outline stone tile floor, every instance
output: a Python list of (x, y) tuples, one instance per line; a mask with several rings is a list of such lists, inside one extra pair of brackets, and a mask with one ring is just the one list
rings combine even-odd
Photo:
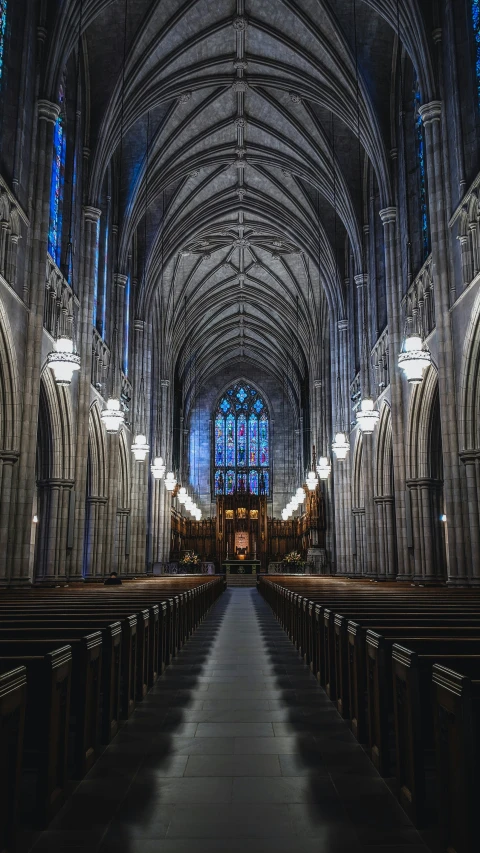
[(49, 828), (33, 839), (33, 853), (216, 853), (429, 853), (425, 845), (357, 742), (307, 668), (255, 589), (231, 589), (225, 593), (196, 633), (74, 793)]

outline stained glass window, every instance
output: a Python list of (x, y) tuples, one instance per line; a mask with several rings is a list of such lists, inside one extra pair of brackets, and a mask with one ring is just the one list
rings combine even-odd
[(269, 427), (268, 420), (265, 415), (261, 417), (259, 424), (259, 456), (260, 466), (264, 467), (269, 465)]
[(472, 23), (475, 41), (475, 62), (477, 86), (477, 97), (479, 108), (480, 106), (480, 0), (472, 0)]
[(258, 466), (258, 418), (252, 413), (249, 419), (249, 434), (248, 438), (249, 448), (249, 466)]
[(430, 240), (428, 216), (427, 188), (426, 181), (425, 147), (424, 130), (423, 124), (419, 109), (421, 105), (421, 97), (418, 79), (415, 79), (414, 92), (414, 103), (415, 131), (419, 180), (420, 221), (423, 253), (423, 260), (426, 259), (430, 251)]
[(6, 30), (7, 18), (7, 0), (0, 0), (0, 80), (3, 72), (4, 59), (5, 43)]
[(237, 467), (245, 467), (247, 463), (247, 423), (245, 415), (243, 414), (238, 417), (237, 424)]
[(234, 494), (235, 488), (235, 473), (233, 470), (229, 470), (226, 472), (225, 485), (225, 494), (230, 495)]
[(258, 470), (251, 470), (249, 474), (249, 492), (254, 495), (258, 495), (259, 481)]
[(59, 93), (60, 113), (54, 125), (52, 170), (50, 190), (50, 215), (48, 241), (48, 251), (58, 267), (61, 261), (62, 217), (65, 170), (66, 138), (64, 122), (64, 107), (65, 91), (62, 83)]
[(269, 422), (265, 404), (256, 390), (249, 385), (241, 384), (232, 387), (221, 397), (215, 415), (213, 458), (214, 462), (214, 484), (215, 494), (232, 494), (237, 491), (253, 494), (268, 494), (269, 484), (268, 468), (270, 463), (269, 440)]
[(226, 417), (226, 465), (235, 465), (235, 417), (231, 414)]
[(225, 463), (225, 420), (220, 414), (215, 421), (215, 466), (223, 466)]

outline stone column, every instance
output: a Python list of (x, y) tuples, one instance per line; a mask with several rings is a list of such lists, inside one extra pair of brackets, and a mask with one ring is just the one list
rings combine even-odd
[[(426, 156), (428, 181), (429, 209), (434, 283), (438, 362), (438, 373), (444, 473), (444, 489), (448, 534), (447, 572), (449, 584), (465, 583), (467, 579), (467, 532), (465, 524), (463, 507), (466, 500), (466, 492), (460, 471), (454, 361), (451, 324), (449, 311), (450, 303), (450, 285), (448, 244), (449, 236), (447, 223), (448, 213), (446, 205), (443, 163), (442, 121), (442, 102), (434, 101), (420, 107), (420, 113), (425, 130)], [(471, 554), (468, 546), (468, 562)]]
[(472, 565), (472, 578), (471, 583), (476, 586), (480, 586), (480, 562), (479, 558), (480, 552), (480, 451), (476, 450), (466, 451), (461, 453), (461, 458), (465, 466), (467, 484), (468, 510), (468, 516), (470, 532), (470, 542)]
[(29, 275), (31, 283), (26, 345), (25, 371), (23, 381), (22, 419), (17, 493), (14, 517), (15, 528), (11, 537), (12, 549), (9, 557), (12, 570), (12, 578), (16, 584), (30, 582), (30, 549), (32, 513), (36, 489), (35, 474), (38, 410), (39, 404), (42, 349), (43, 321), (47, 248), (50, 211), (49, 207), (53, 149), (53, 129), (60, 110), (59, 105), (45, 100), (39, 100), (37, 105), (38, 115), (36, 134), (36, 159), (33, 197), (35, 201), (32, 217), (31, 256)]
[(397, 551), (397, 580), (407, 580), (411, 578), (410, 565), (406, 539), (406, 515), (405, 500), (406, 478), (404, 415), (401, 372), (397, 366), (397, 358), (401, 348), (403, 335), (401, 313), (402, 290), (398, 277), (399, 262), (396, 226), (397, 220), (397, 210), (393, 206), (380, 211), (380, 215), (384, 229), (385, 261), (385, 271), (387, 302), (388, 334), (388, 350), (390, 366), (391, 414), (394, 481), (395, 514)]
[(83, 255), (80, 273), (80, 307), (77, 325), (77, 345), (81, 360), (81, 368), (79, 372), (78, 401), (76, 420), (77, 427), (75, 467), (75, 532), (69, 574), (72, 579), (81, 577), (83, 570), (86, 509), (87, 470), (92, 363), (93, 307), (93, 301), (95, 286), (95, 263), (98, 250), (98, 224), (101, 213), (97, 208), (86, 206), (83, 211), (83, 233), (82, 237)]
[(0, 586), (8, 582), (9, 566), (7, 558), (7, 552), (8, 542), (11, 525), (11, 517), (12, 484), (14, 467), (18, 460), (18, 453), (11, 451), (4, 451), (0, 452), (1, 473), (0, 519)]

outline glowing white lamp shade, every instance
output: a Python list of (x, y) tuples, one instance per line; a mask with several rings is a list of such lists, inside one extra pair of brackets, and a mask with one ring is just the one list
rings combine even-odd
[(74, 372), (79, 370), (81, 361), (80, 356), (73, 352), (73, 340), (67, 336), (61, 336), (54, 341), (54, 350), (48, 354), (47, 363), (53, 373), (55, 381), (59, 386), (67, 386), (71, 383)]
[(337, 459), (341, 461), (345, 460), (349, 449), (349, 444), (346, 438), (345, 433), (341, 432), (337, 432), (334, 440), (332, 443), (332, 451)]
[(155, 458), (151, 466), (151, 471), (154, 479), (158, 480), (162, 479), (165, 473), (166, 467), (164, 463), (162, 457), (155, 457)]
[(104, 409), (101, 411), (101, 418), (105, 426), (107, 433), (112, 434), (117, 434), (124, 423), (124, 414), (121, 409), (120, 400), (117, 398), (109, 398)]
[(420, 384), (423, 378), (423, 371), (428, 367), (431, 362), (431, 355), (429, 351), (423, 348), (423, 343), (421, 337), (413, 334), (405, 339), (403, 351), (398, 355), (398, 366), (402, 368), (409, 383), (414, 384)]
[(378, 410), (374, 410), (374, 401), (370, 398), (364, 398), (361, 402), (361, 407), (359, 411), (357, 411), (356, 417), (358, 426), (364, 434), (372, 434), (380, 416)]
[(299, 487), (296, 491), (296, 498), (299, 504), (303, 503), (306, 499), (306, 495), (305, 491), (303, 487)]
[(186, 501), (188, 497), (188, 495), (185, 487), (181, 487), (178, 492), (177, 497), (178, 500), (181, 505), (185, 504)]
[(165, 486), (168, 491), (172, 492), (175, 488), (177, 481), (175, 477), (173, 472), (169, 472), (166, 474), (165, 481)]
[(145, 434), (139, 434), (134, 437), (134, 442), (131, 447), (134, 457), (135, 461), (141, 462), (145, 461), (149, 448)]
[(322, 456), (319, 460), (317, 467), (317, 472), (321, 480), (327, 480), (331, 472), (331, 466), (328, 461), (327, 457)]
[(314, 471), (309, 471), (307, 476), (306, 481), (307, 488), (311, 491), (312, 491), (317, 487), (318, 483), (318, 479)]

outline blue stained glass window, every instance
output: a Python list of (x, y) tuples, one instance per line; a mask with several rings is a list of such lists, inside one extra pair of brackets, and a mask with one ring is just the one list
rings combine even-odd
[(425, 260), (430, 251), (430, 240), (428, 214), (427, 192), (426, 177), (425, 148), (424, 129), (422, 119), (419, 110), (421, 103), (421, 95), (418, 81), (416, 78), (414, 89), (414, 104), (415, 126), (417, 157), (419, 172), (419, 193), (422, 245), (423, 249), (423, 260)]
[(52, 173), (50, 189), (50, 215), (48, 241), (48, 250), (58, 267), (61, 259), (62, 225), (62, 216), (65, 170), (66, 140), (63, 109), (64, 103), (64, 89), (62, 84), (59, 93), (59, 99), (61, 111), (54, 125)]
[(235, 465), (235, 417), (232, 415), (228, 415), (226, 419), (226, 463), (228, 466)]
[(6, 28), (7, 20), (7, 0), (0, 0), (0, 80), (3, 72), (5, 45)]
[(247, 477), (246, 473), (239, 473), (237, 476), (237, 488), (238, 492), (242, 493), (246, 493), (247, 491)]
[(258, 418), (253, 414), (251, 414), (249, 420), (249, 466), (258, 466)]
[(259, 458), (260, 466), (269, 466), (269, 428), (268, 419), (263, 415), (260, 420), (259, 427)]
[(214, 462), (213, 475), (215, 494), (232, 494), (238, 491), (254, 494), (268, 494), (270, 454), (269, 443), (269, 421), (264, 402), (255, 389), (246, 384), (238, 384), (227, 390), (224, 396), (220, 398), (214, 421), (215, 425), (213, 455)]
[(477, 86), (477, 98), (479, 109), (480, 107), (480, 0), (472, 0), (472, 23), (475, 41), (475, 62)]
[(220, 414), (215, 421), (215, 466), (223, 466), (225, 463), (225, 420)]
[(241, 467), (245, 467), (247, 463), (247, 423), (245, 415), (241, 414), (238, 418), (237, 423), (237, 466)]
[(229, 470), (226, 472), (225, 485), (225, 494), (230, 495), (234, 494), (235, 488), (235, 473), (233, 470)]

